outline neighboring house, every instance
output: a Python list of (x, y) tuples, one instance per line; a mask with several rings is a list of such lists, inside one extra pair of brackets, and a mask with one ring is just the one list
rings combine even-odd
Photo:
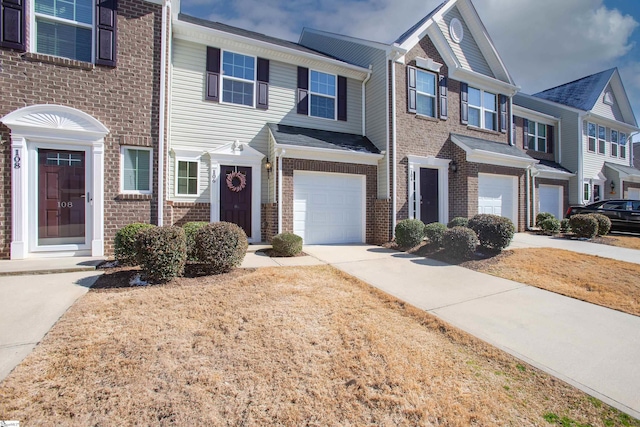
[[(486, 30), (470, 0), (447, 0), (406, 32), (391, 46), (305, 28), (300, 39), (301, 44), (347, 61), (372, 66), (373, 77), (367, 85), (367, 134), (378, 147), (386, 146), (386, 164), (389, 168), (378, 175), (386, 180), (379, 183), (378, 197), (389, 197), (389, 238), (395, 222), (407, 218), (417, 218), (426, 223), (438, 221), (444, 223), (457, 216), (470, 217), (480, 212), (502, 215), (511, 219), (519, 230), (525, 229), (527, 169), (539, 162), (515, 146), (512, 123), (511, 100), (517, 89), (488, 35)], [(388, 83), (376, 83), (376, 87), (369, 87), (377, 78)], [(383, 123), (386, 127), (384, 136), (377, 127)]]
[(640, 142), (637, 142), (633, 143), (633, 149), (632, 153), (633, 157), (633, 162), (634, 168), (639, 169), (640, 171)]
[(377, 228), (387, 229), (389, 224), (376, 220), (377, 167), (385, 146), (376, 147), (365, 135), (363, 90), (372, 73), (367, 67), (336, 59), (298, 44), (242, 29), (177, 13), (172, 20), (173, 30), (171, 76), (167, 206), (166, 221), (183, 225), (187, 221), (230, 221), (242, 226), (252, 243), (268, 240), (277, 233), (287, 231), (303, 236), (305, 244), (379, 241)]
[(132, 222), (157, 222), (158, 180), (158, 139), (162, 108), (160, 103), (162, 58), (161, 42), (163, 6), (160, 2), (137, 0), (74, 0), (56, 3), (42, 0), (24, 1), (3, 1), (0, 26), (0, 85), (2, 89), (2, 103), (0, 107), (0, 132), (3, 166), (0, 178), (3, 189), (0, 204), (0, 258), (21, 258), (58, 255), (86, 255), (101, 256), (112, 252), (114, 235), (118, 228)]
[[(536, 166), (532, 174), (533, 188), (538, 188), (536, 209), (532, 212), (549, 211), (555, 214), (558, 200), (563, 200), (563, 211), (571, 204), (585, 204), (603, 199), (626, 198), (640, 198), (640, 170), (633, 167), (630, 136), (639, 131), (637, 123), (618, 71), (614, 68), (549, 89), (533, 95), (519, 94), (515, 96), (517, 135), (528, 134), (523, 142), (534, 157), (551, 162), (545, 165)], [(557, 127), (541, 126), (552, 124), (549, 120), (555, 121)]]

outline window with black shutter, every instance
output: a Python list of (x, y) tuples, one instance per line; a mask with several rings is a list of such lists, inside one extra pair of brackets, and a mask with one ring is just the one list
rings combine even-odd
[(220, 70), (220, 48), (207, 47), (206, 68), (206, 82), (205, 99), (212, 101), (219, 102), (220, 98), (219, 92), (220, 82), (219, 84)]
[(116, 26), (117, 20), (117, 0), (98, 0), (96, 8), (96, 64), (114, 67), (116, 66), (117, 34)]
[(15, 49), (21, 51), (26, 51), (25, 34), (25, 0), (0, 0), (0, 47)]
[(257, 58), (257, 93), (256, 108), (261, 109), (268, 109), (269, 105), (268, 94), (269, 96), (269, 60), (262, 58)]
[(309, 69), (304, 67), (298, 67), (297, 84), (297, 113), (300, 114), (308, 115), (309, 109), (308, 100), (309, 78)]

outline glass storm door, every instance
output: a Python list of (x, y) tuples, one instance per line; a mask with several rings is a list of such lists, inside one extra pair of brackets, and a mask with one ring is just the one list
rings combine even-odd
[(37, 240), (39, 246), (78, 244), (84, 244), (86, 231), (85, 222), (86, 215), (85, 174), (85, 151), (79, 151), (38, 149), (38, 233)]

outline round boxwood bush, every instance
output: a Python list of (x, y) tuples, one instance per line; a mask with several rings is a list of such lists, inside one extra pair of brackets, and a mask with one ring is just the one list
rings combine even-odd
[(165, 226), (143, 229), (138, 235), (136, 243), (140, 265), (148, 281), (155, 282), (166, 282), (183, 274), (186, 260), (186, 239), (184, 230), (178, 226)]
[(303, 241), (302, 237), (290, 232), (286, 232), (277, 235), (272, 238), (272, 247), (274, 252), (276, 256), (291, 257), (296, 256), (302, 252)]
[(589, 215), (593, 216), (597, 221), (598, 223), (598, 230), (597, 235), (600, 236), (604, 236), (608, 234), (611, 228), (611, 221), (607, 216), (600, 214), (594, 213)]
[(208, 224), (200, 228), (197, 232), (195, 238), (196, 255), (199, 261), (207, 267), (213, 274), (218, 274), (227, 272), (241, 264), (246, 254), (248, 243), (247, 237), (242, 228), (235, 224), (227, 222), (217, 222)]
[(561, 220), (560, 224), (560, 231), (563, 233), (567, 233), (571, 231), (570, 220), (567, 218), (565, 218)]
[(442, 244), (445, 253), (454, 259), (459, 260), (468, 259), (472, 257), (479, 243), (476, 233), (472, 229), (465, 227), (457, 226), (446, 230), (443, 235)]
[(513, 238), (515, 231), (515, 227), (512, 221), (508, 218), (496, 215), (486, 214), (478, 214), (469, 220), (469, 227), (475, 231), (481, 245), (486, 248), (500, 251), (507, 247)]
[(553, 214), (546, 212), (541, 212), (536, 215), (536, 227), (540, 227), (541, 229), (541, 224), (544, 220), (552, 218), (556, 218), (555, 217)]
[(598, 234), (598, 221), (593, 215), (587, 214), (575, 214), (570, 219), (570, 226), (572, 231), (577, 237), (590, 239), (594, 237)]
[(184, 229), (186, 238), (187, 261), (198, 262), (198, 259), (195, 252), (195, 236), (198, 230), (209, 223), (205, 221), (201, 221), (195, 222), (186, 222), (182, 227)]
[(424, 237), (424, 228), (425, 226), (423, 222), (417, 219), (405, 219), (398, 223), (395, 228), (395, 239), (398, 246), (405, 248), (412, 248), (421, 243)]
[(119, 264), (127, 266), (133, 266), (138, 265), (136, 242), (138, 233), (143, 230), (155, 227), (154, 225), (143, 223), (132, 223), (121, 228), (116, 232), (114, 244), (114, 255)]
[(541, 221), (538, 226), (546, 233), (551, 234), (556, 234), (560, 232), (561, 228), (561, 222), (553, 217), (549, 217), (551, 218), (546, 218)]
[(425, 225), (424, 230), (425, 235), (429, 242), (436, 245), (440, 247), (442, 245), (442, 241), (444, 233), (447, 229), (447, 226), (441, 223), (436, 222)]
[(468, 222), (469, 222), (468, 218), (464, 217), (454, 217), (447, 225), (448, 228), (452, 228), (458, 226), (464, 227), (468, 227)]

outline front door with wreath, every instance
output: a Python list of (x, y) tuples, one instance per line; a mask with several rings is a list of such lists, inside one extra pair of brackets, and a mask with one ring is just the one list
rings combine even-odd
[(252, 192), (251, 185), (251, 167), (221, 166), (220, 193), (220, 220), (235, 223), (243, 229), (249, 238), (251, 238), (251, 196)]

